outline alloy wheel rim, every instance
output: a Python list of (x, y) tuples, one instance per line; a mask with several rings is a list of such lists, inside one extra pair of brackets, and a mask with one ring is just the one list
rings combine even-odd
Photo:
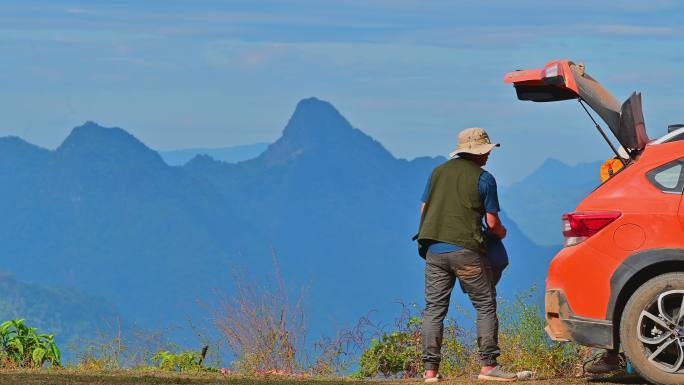
[(643, 352), (648, 361), (659, 369), (668, 373), (676, 373), (684, 371), (683, 365), (684, 361), (684, 290), (670, 290), (659, 295), (656, 301), (651, 302), (640, 314), (637, 326), (637, 338), (642, 344)]

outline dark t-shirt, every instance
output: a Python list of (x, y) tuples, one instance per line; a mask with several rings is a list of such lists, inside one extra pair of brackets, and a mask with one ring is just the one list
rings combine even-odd
[[(482, 199), (485, 212), (490, 213), (498, 213), (500, 210), (496, 181), (494, 177), (488, 171), (482, 171), (484, 172), (480, 175), (478, 187), (479, 193)], [(456, 251), (463, 249), (463, 246), (440, 242), (439, 242), (431, 245), (428, 250), (433, 253), (444, 253)], [(432, 173), (427, 180), (427, 184), (423, 193), (422, 198), (423, 203), (427, 202), (430, 193)]]

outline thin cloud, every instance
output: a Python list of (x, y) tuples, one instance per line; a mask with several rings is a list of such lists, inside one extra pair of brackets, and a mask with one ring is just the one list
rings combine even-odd
[(315, 59), (311, 57), (307, 57), (306, 50), (301, 49), (306, 46), (295, 44), (269, 43), (248, 43), (237, 41), (217, 41), (208, 45), (205, 54), (205, 59), (208, 65), (216, 67), (227, 67), (236, 66), (245, 69), (261, 69), (266, 66), (278, 63), (289, 63), (298, 62), (305, 65)]
[(63, 43), (105, 43), (110, 44), (114, 41), (121, 41), (144, 40), (155, 39), (160, 36), (148, 33), (124, 32), (116, 30), (97, 30), (91, 29), (87, 30), (67, 29), (0, 29), (0, 40), (35, 41), (43, 41)]
[(684, 32), (681, 28), (641, 25), (623, 25), (616, 24), (612, 25), (606, 25), (590, 26), (584, 27), (588, 30), (592, 30), (600, 34), (619, 36), (651, 37), (680, 37)]
[(66, 10), (67, 13), (72, 14), (88, 14), (92, 13), (91, 11), (81, 8), (70, 8)]
[(684, 34), (684, 29), (665, 26), (660, 26), (629, 24), (610, 24), (606, 25), (594, 24), (569, 24), (560, 26), (556, 25), (523, 25), (433, 28), (420, 29), (412, 31), (405, 31), (386, 36), (381, 41), (387, 42), (392, 41), (418, 45), (450, 47), (479, 48), (514, 47), (547, 39), (554, 38), (563, 39), (578, 36), (582, 36), (587, 39), (612, 38), (681, 38)]

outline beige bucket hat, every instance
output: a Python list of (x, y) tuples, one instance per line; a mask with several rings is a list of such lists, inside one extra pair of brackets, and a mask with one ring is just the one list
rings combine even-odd
[(489, 153), (494, 147), (499, 147), (500, 143), (492, 144), (488, 135), (483, 128), (474, 127), (472, 128), (467, 128), (461, 131), (458, 135), (458, 144), (456, 150), (450, 153), (450, 157), (453, 158), (463, 153), (468, 153), (478, 155)]

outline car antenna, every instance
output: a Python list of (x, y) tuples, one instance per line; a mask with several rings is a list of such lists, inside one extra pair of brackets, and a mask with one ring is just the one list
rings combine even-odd
[[(608, 137), (605, 132), (591, 114), (588, 110), (583, 102), (581, 97), (577, 99), (580, 104), (592, 121), (597, 129), (603, 137), (617, 157), (621, 162), (625, 167), (626, 165), (625, 160), (620, 156), (618, 151)], [(631, 154), (630, 157), (631, 159)]]

